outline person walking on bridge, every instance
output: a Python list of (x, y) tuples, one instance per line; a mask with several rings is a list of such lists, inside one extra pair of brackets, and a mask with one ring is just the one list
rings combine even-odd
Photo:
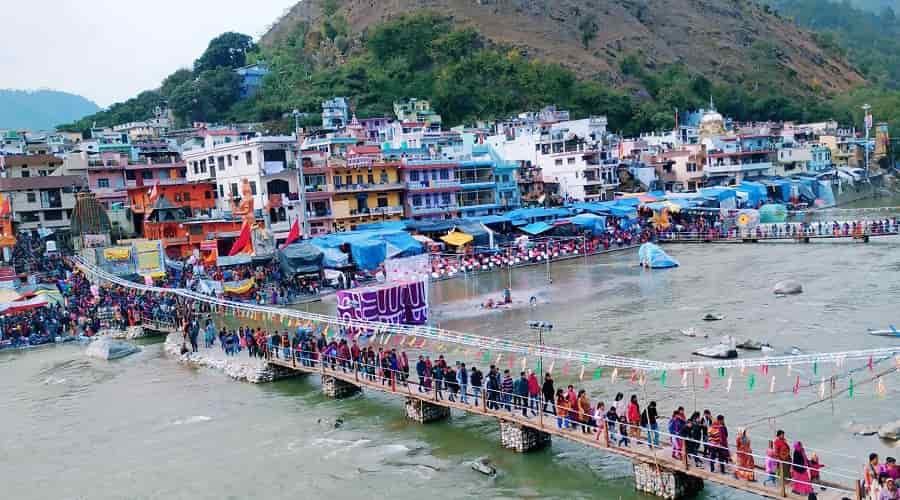
[(779, 463), (780, 473), (786, 484), (790, 479), (791, 461), (791, 449), (783, 430), (777, 430), (774, 444), (775, 456)]
[(528, 387), (529, 407), (532, 411), (532, 415), (537, 415), (539, 410), (539, 399), (541, 391), (541, 388), (537, 377), (533, 370), (529, 372), (528, 381)]
[(473, 366), (471, 371), (470, 378), (470, 382), (472, 389), (474, 400), (473, 404), (477, 407), (479, 404), (479, 397), (481, 396), (483, 380), (483, 374), (478, 368)]
[(523, 417), (528, 417), (528, 393), (529, 395), (528, 381), (526, 377), (526, 373), (522, 371), (519, 378), (514, 382), (514, 389), (515, 399), (514, 403), (517, 409), (521, 410)]
[(545, 376), (542, 388), (543, 406), (542, 410), (546, 415), (548, 403), (552, 408), (552, 413), (556, 414), (555, 401), (554, 396), (555, 398), (554, 382), (550, 373), (548, 371)]
[(460, 402), (464, 404), (468, 404), (468, 388), (470, 376), (466, 368), (465, 363), (460, 363), (456, 373), (456, 379), (458, 386), (460, 390)]

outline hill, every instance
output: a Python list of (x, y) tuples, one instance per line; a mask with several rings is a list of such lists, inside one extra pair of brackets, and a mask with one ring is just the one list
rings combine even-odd
[(38, 90), (34, 91), (6, 89), (0, 89), (0, 122), (0, 128), (13, 129), (44, 130), (52, 130), (57, 124), (70, 121), (95, 112), (101, 109), (95, 103), (81, 96), (65, 92), (52, 90)]
[(275, 45), (286, 39), (300, 25), (308, 25), (314, 33), (333, 20), (348, 24), (350, 38), (361, 36), (381, 22), (408, 13), (426, 9), (451, 17), (457, 27), (471, 27), (492, 43), (518, 49), (532, 58), (559, 63), (580, 75), (626, 89), (631, 81), (621, 65), (631, 55), (650, 70), (674, 64), (681, 65), (713, 81), (735, 83), (752, 87), (774, 83), (795, 94), (842, 93), (863, 83), (865, 79), (839, 55), (821, 49), (811, 34), (753, 2), (741, 0), (460, 0), (305, 0), (295, 5), (261, 40), (261, 45)]

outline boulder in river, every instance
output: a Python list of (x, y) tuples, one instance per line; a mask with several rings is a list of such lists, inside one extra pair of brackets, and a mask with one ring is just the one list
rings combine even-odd
[(489, 476), (493, 476), (497, 474), (496, 468), (491, 465), (489, 460), (485, 457), (481, 457), (473, 461), (471, 464), (472, 469), (476, 471)]
[(86, 355), (100, 359), (111, 360), (121, 358), (139, 352), (140, 348), (130, 343), (113, 339), (109, 337), (101, 337), (90, 344), (85, 352)]
[(855, 435), (864, 436), (870, 436), (874, 435), (878, 433), (878, 425), (857, 423), (856, 422), (850, 421), (845, 427), (845, 429)]
[(896, 421), (884, 424), (878, 430), (878, 436), (883, 439), (895, 441), (900, 440), (900, 420), (896, 420)]
[(776, 283), (773, 289), (773, 293), (777, 295), (788, 295), (799, 294), (803, 292), (803, 288), (801, 284), (797, 281), (793, 280), (784, 280)]

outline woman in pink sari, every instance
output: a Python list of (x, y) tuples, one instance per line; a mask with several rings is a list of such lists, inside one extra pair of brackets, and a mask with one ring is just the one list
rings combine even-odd
[(792, 492), (806, 496), (814, 491), (811, 482), (809, 463), (804, 449), (801, 442), (797, 441), (794, 445), (793, 457), (792, 458), (791, 476)]

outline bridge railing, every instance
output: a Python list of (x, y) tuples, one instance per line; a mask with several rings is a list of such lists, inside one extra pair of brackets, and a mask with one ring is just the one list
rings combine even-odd
[(900, 230), (893, 228), (886, 230), (881, 230), (870, 228), (855, 231), (851, 229), (847, 231), (842, 229), (821, 228), (813, 227), (805, 228), (799, 227), (793, 230), (774, 230), (768, 229), (756, 231), (729, 231), (723, 232), (718, 230), (704, 231), (667, 231), (658, 233), (658, 240), (663, 241), (711, 241), (730, 240), (737, 241), (750, 239), (757, 240), (781, 240), (811, 238), (859, 238), (875, 236), (884, 236), (900, 234)]
[[(690, 471), (693, 462), (693, 468), (718, 467), (729, 467), (732, 473), (741, 472), (766, 475), (763, 486), (770, 482), (780, 496), (787, 496), (787, 486), (798, 485), (857, 497), (859, 478), (855, 472), (829, 465), (824, 469), (807, 464), (796, 464), (753, 452), (739, 452), (731, 448), (627, 421), (623, 414), (614, 421), (603, 406), (604, 413), (598, 413), (596, 407), (589, 413), (566, 407), (566, 416), (559, 416), (556, 401), (545, 400), (542, 393), (525, 395), (487, 388), (486, 374), (481, 385), (459, 384), (457, 380), (434, 379), (431, 375), (418, 376), (419, 381), (410, 378), (409, 367), (405, 370), (391, 368), (333, 355), (291, 347), (267, 345), (260, 351), (267, 359), (288, 363), (298, 370), (353, 378), (353, 383), (376, 388), (383, 391), (420, 397), (426, 396), (436, 404), (451, 406), (468, 405), (482, 413), (506, 419), (523, 420), (530, 426), (540, 430), (554, 429), (556, 433), (593, 436), (593, 440), (606, 449), (628, 449), (630, 443), (648, 446), (651, 457), (658, 458), (656, 450), (663, 450), (662, 444), (668, 445), (672, 459), (681, 463), (684, 469)], [(731, 457), (750, 456), (754, 463), (753, 468), (741, 465)], [(792, 468), (808, 475), (805, 479), (788, 477)], [(775, 464), (775, 473), (771, 476), (762, 465), (768, 461)], [(696, 453), (687, 453), (687, 442), (696, 445)], [(546, 415), (551, 415), (549, 425), (543, 421)], [(826, 482), (825, 475), (834, 479)], [(847, 487), (847, 483), (854, 484), (853, 488)], [(713, 455), (712, 450), (721, 450)]]

